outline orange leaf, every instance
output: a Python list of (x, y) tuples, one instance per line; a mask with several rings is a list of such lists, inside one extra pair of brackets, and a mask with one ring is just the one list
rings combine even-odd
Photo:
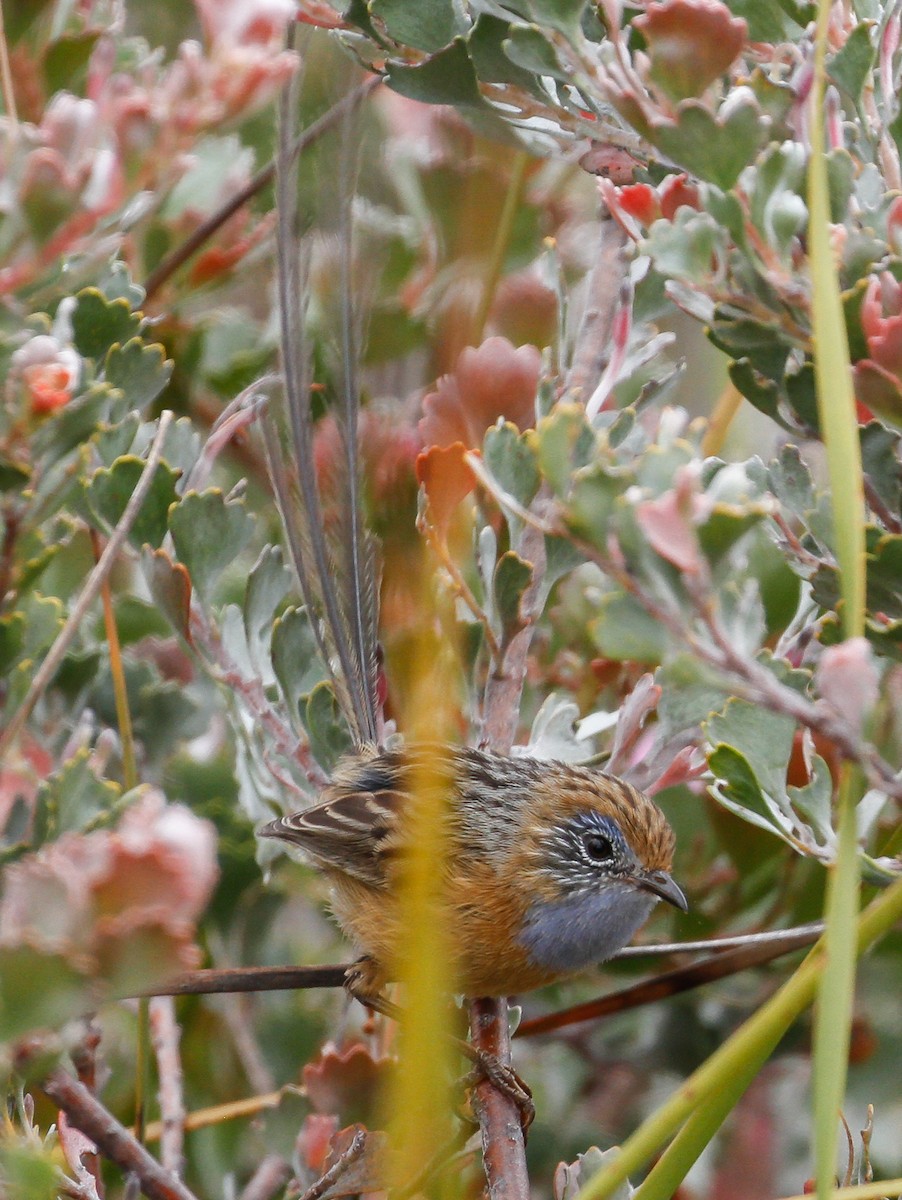
[(467, 448), (463, 443), (458, 441), (447, 447), (432, 446), (418, 455), (416, 462), (416, 476), (426, 493), (432, 523), (440, 534), (444, 537), (457, 506), (475, 487), (476, 480), (465, 459)]

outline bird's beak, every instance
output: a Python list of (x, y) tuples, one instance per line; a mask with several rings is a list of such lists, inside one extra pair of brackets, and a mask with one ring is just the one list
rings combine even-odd
[(652, 893), (656, 896), (684, 912), (688, 912), (688, 904), (685, 894), (669, 873), (662, 871), (653, 871), (645, 874), (637, 881), (639, 887)]

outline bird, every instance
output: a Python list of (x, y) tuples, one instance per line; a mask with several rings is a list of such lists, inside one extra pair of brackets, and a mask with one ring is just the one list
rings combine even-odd
[(438, 865), (454, 988), (464, 995), (493, 997), (521, 994), (577, 974), (609, 958), (632, 938), (660, 899), (686, 912), (686, 896), (670, 874), (675, 837), (662, 811), (650, 798), (619, 778), (569, 763), (507, 756), (473, 748), (423, 744), (387, 750), (372, 745), (358, 748), (338, 765), (319, 805), (269, 822), (259, 833), (299, 847), (332, 885), (331, 906), (339, 924), (362, 953), (347, 982), (359, 998), (379, 996), (393, 976), (405, 935), (398, 903), (411, 844), (410, 829), (417, 780), (429, 777), (441, 791), (443, 861)]
[[(334, 357), (335, 413), (342, 432), (341, 503), (330, 497), (328, 522), (317, 486), (313, 448), (312, 355), (305, 328), (311, 237), (298, 235), (296, 171), (292, 161), (294, 97), (289, 88), (281, 103), (277, 180), (277, 251), (283, 390), (264, 421), (264, 441), (269, 471), (289, 553), (321, 657), (354, 744), (339, 762), (316, 805), (272, 820), (257, 832), (297, 847), (331, 884), (331, 910), (361, 955), (348, 972), (346, 987), (361, 1000), (377, 1002), (394, 973), (406, 938), (399, 899), (414, 842), (415, 808), (423, 778), (436, 789), (442, 818), (442, 861), (436, 864), (456, 991), (472, 998), (516, 995), (574, 975), (612, 956), (630, 940), (659, 899), (685, 912), (687, 899), (671, 873), (675, 835), (655, 801), (621, 779), (584, 765), (495, 753), (485, 748), (416, 742), (401, 746), (386, 737), (380, 697), (384, 694), (378, 639), (379, 550), (363, 519), (358, 448), (360, 322), (353, 310), (350, 191), (347, 186), (334, 217), (338, 241), (338, 348)], [(339, 173), (352, 170), (345, 158)]]

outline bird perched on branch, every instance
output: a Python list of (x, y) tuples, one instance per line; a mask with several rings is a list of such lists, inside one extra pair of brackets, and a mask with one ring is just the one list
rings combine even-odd
[(267, 456), (290, 554), (320, 651), (356, 746), (339, 764), (318, 805), (271, 822), (258, 832), (298, 847), (331, 883), (334, 915), (363, 956), (349, 973), (348, 986), (360, 999), (375, 1000), (393, 975), (405, 936), (398, 898), (412, 847), (413, 806), (423, 779), (440, 793), (443, 859), (435, 864), (445, 915), (456, 990), (471, 996), (499, 996), (531, 990), (609, 958), (632, 937), (659, 899), (686, 910), (685, 896), (670, 874), (674, 835), (655, 802), (620, 779), (566, 763), (500, 755), (485, 750), (430, 744), (385, 748), (378, 692), (377, 554), (361, 515), (357, 436), (359, 332), (351, 304), (350, 209), (346, 198), (339, 219), (339, 286), (343, 298), (337, 415), (342, 430), (344, 503), (341, 519), (325, 522), (314, 469), (310, 355), (306, 348), (304, 324), (308, 250), (296, 233), (296, 172), (290, 159), (292, 96), (283, 101), (278, 184), (279, 280), (284, 391), (282, 409), (272, 411), (266, 427)]

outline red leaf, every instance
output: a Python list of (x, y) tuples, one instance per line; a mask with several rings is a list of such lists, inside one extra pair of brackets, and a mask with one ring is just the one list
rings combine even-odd
[(466, 347), (459, 356), (453, 372), (440, 378), (435, 391), (426, 396), (423, 403), (424, 415), (419, 426), (424, 446), (447, 447), (458, 441), (468, 448), (481, 448), (486, 430), (500, 418), (511, 421), (522, 431), (535, 425), (535, 398), (541, 370), (541, 354), (534, 345), (515, 347), (504, 337), (487, 338), (478, 348)]
[(673, 101), (699, 96), (721, 75), (727, 70), (740, 52), (746, 40), (747, 26), (744, 20), (733, 17), (728, 8), (717, 0), (665, 0), (649, 5), (644, 14), (634, 19), (633, 24), (645, 37), (651, 61), (651, 77)]
[(419, 455), (416, 461), (416, 477), (426, 492), (432, 522), (440, 533), (445, 534), (459, 503), (475, 488), (476, 480), (464, 457), (468, 447), (458, 441), (447, 447), (433, 446)]

